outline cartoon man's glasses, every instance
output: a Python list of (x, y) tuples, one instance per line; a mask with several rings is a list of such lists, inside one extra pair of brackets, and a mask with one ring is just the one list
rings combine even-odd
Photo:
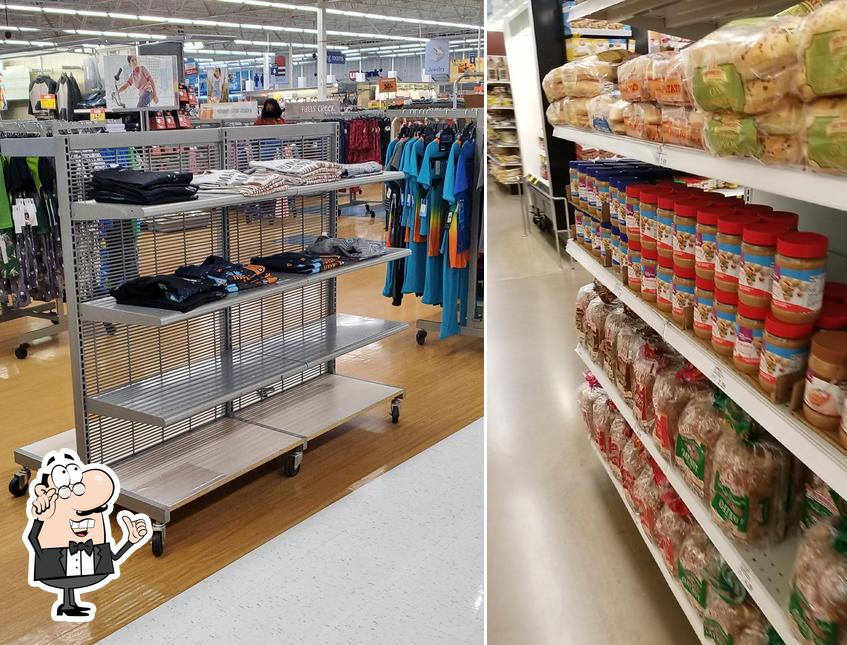
[(82, 471), (78, 465), (71, 463), (66, 466), (58, 465), (53, 468), (51, 472), (51, 477), (53, 482), (57, 489), (58, 494), (62, 499), (66, 499), (70, 497), (72, 493), (79, 496), (85, 494), (85, 487), (82, 481)]

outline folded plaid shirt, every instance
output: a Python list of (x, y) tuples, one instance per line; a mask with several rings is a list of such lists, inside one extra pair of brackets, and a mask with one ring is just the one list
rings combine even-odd
[(289, 185), (309, 185), (334, 181), (341, 178), (343, 171), (343, 166), (337, 163), (318, 160), (294, 159), (276, 159), (268, 161), (250, 161), (251, 167), (265, 170), (284, 177), (284, 182)]

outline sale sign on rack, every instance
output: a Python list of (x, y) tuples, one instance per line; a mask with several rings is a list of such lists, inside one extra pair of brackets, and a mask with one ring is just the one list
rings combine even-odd
[(397, 82), (396, 78), (381, 78), (379, 81), (379, 91), (382, 93), (397, 92)]

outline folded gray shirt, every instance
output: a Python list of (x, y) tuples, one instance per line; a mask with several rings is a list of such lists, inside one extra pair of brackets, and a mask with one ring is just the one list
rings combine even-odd
[(384, 243), (360, 238), (332, 238), (320, 235), (310, 246), (306, 248), (304, 252), (319, 255), (338, 255), (361, 260), (383, 255), (387, 252)]
[(383, 169), (382, 165), (373, 161), (349, 164), (341, 164), (343, 169), (342, 176), (345, 177), (353, 177), (381, 173)]

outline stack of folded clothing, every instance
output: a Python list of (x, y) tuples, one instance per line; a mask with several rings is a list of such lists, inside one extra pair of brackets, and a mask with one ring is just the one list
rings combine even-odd
[(307, 253), (323, 256), (328, 255), (338, 255), (353, 259), (362, 260), (384, 255), (386, 251), (385, 244), (381, 242), (359, 238), (332, 238), (325, 236), (320, 236), (306, 249)]
[(314, 274), (343, 266), (343, 260), (337, 256), (323, 256), (302, 252), (282, 252), (275, 255), (250, 258), (252, 263), (262, 265), (273, 271), (301, 274)]
[(217, 300), (226, 296), (226, 291), (213, 281), (202, 278), (193, 279), (167, 275), (133, 278), (110, 292), (118, 304), (159, 308), (187, 312), (205, 303)]
[(326, 161), (288, 158), (289, 159), (277, 159), (269, 161), (250, 161), (251, 167), (264, 169), (280, 175), (283, 179), (283, 183), (295, 186), (308, 185), (329, 182), (342, 178), (343, 168), (341, 164)]
[(99, 202), (148, 205), (161, 204), (194, 200), (197, 188), (191, 185), (192, 173), (135, 171), (120, 167), (113, 167), (94, 171), (92, 175), (92, 182), (88, 197)]
[(199, 265), (187, 265), (178, 268), (175, 273), (178, 277), (203, 279), (211, 281), (227, 292), (233, 292), (276, 283), (279, 279), (270, 273), (265, 266), (258, 264), (242, 264), (230, 262), (221, 257), (212, 255)]
[(377, 162), (371, 161), (359, 163), (342, 164), (342, 176), (351, 178), (381, 173), (383, 170), (383, 166)]

